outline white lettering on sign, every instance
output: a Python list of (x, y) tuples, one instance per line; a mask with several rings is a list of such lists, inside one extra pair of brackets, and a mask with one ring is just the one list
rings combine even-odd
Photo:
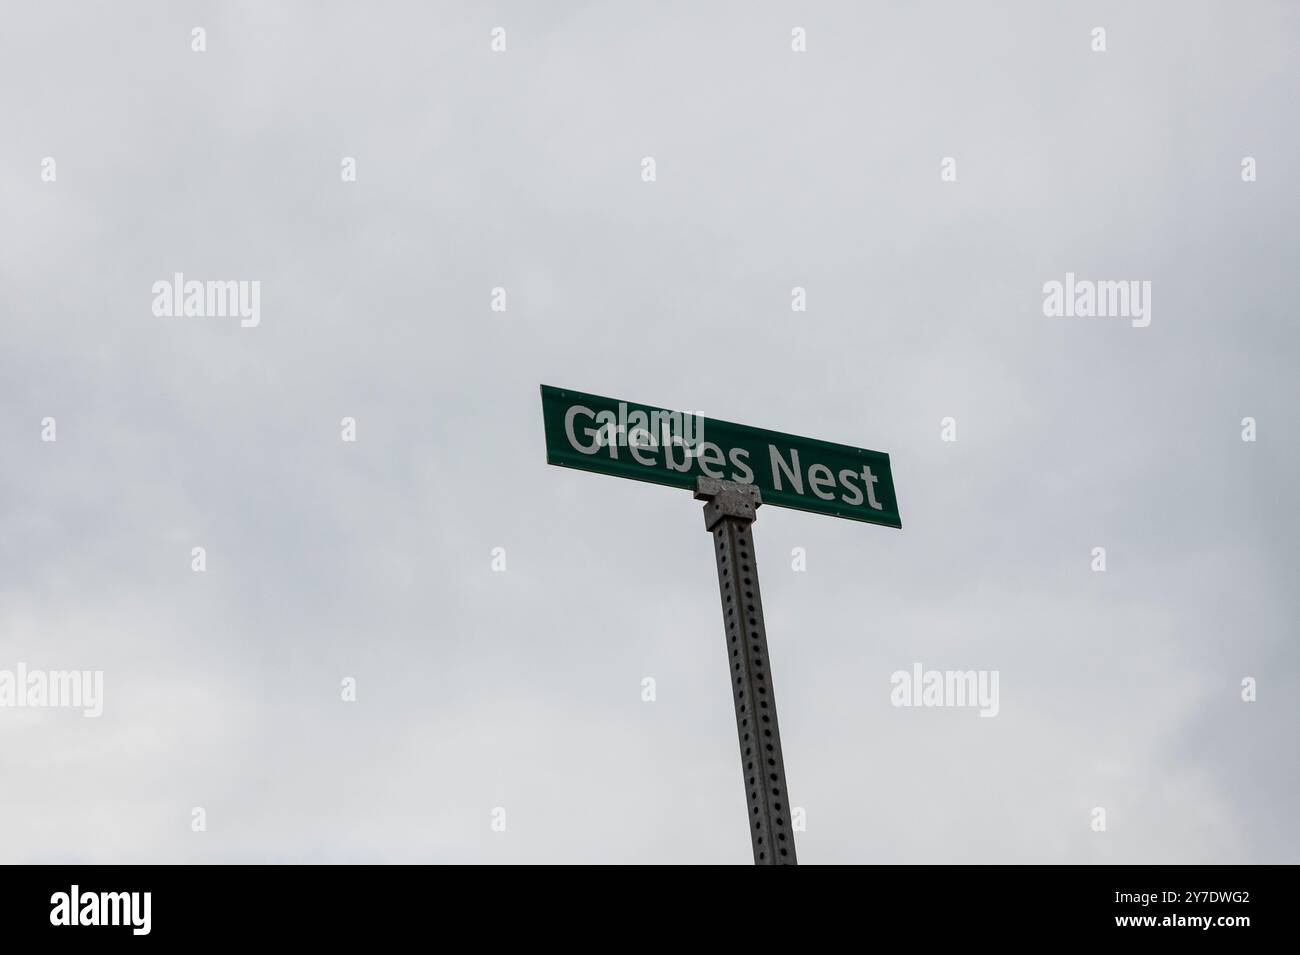
[[(812, 493), (824, 500), (834, 500), (837, 496), (831, 489), (836, 487), (836, 481), (832, 471), (824, 465), (815, 463), (809, 465), (806, 472), (801, 470), (799, 454), (794, 448), (789, 450), (790, 462), (786, 461), (781, 452), (775, 445), (768, 445), (771, 458), (773, 483), (775, 490), (784, 490), (783, 477), (796, 493), (803, 495), (805, 486), (803, 478), (806, 473)], [(842, 469), (838, 475), (838, 483), (849, 491), (849, 496), (839, 496), (843, 503), (853, 506), (863, 504), (863, 490), (853, 482), (859, 477), (865, 482), (866, 500), (870, 507), (877, 510), (884, 509), (875, 496), (875, 485), (878, 479), (871, 471), (869, 466), (864, 465), (860, 473), (849, 469)]]
[[(567, 408), (564, 417), (564, 432), (569, 445), (581, 455), (595, 455), (603, 451), (613, 460), (619, 460), (619, 447), (625, 447), (635, 463), (647, 467), (663, 467), (678, 473), (689, 471), (694, 458), (701, 473), (711, 478), (752, 485), (755, 475), (749, 461), (749, 450), (742, 447), (727, 448), (702, 438), (702, 418), (695, 426), (694, 434), (683, 434), (683, 424), (699, 416), (655, 412), (648, 416), (640, 411), (627, 412), (624, 404), (617, 415), (609, 410), (597, 412), (578, 403)], [(781, 447), (767, 443), (773, 489), (854, 506), (865, 504), (876, 510), (884, 510), (876, 495), (877, 477), (868, 465), (836, 471), (823, 463), (801, 459), (798, 449)]]

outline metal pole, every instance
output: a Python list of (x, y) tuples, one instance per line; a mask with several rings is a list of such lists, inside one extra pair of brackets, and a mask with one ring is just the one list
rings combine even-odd
[(748, 821), (755, 865), (796, 865), (796, 857), (785, 776), (751, 526), (756, 519), (756, 509), (762, 502), (757, 486), (699, 477), (694, 498), (705, 501), (704, 514), (706, 529), (713, 534), (743, 772), (748, 800)]

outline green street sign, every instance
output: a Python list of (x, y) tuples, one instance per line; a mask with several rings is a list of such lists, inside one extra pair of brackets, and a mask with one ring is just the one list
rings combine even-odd
[(888, 454), (776, 432), (630, 402), (541, 385), (547, 463), (693, 490), (700, 476), (758, 486), (764, 503), (899, 528), (901, 524)]

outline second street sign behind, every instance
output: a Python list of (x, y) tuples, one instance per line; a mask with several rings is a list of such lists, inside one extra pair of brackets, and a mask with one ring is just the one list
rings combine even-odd
[(888, 454), (781, 433), (543, 385), (541, 389), (547, 457), (550, 464), (694, 490), (698, 476), (757, 485), (764, 503), (899, 528), (901, 524)]

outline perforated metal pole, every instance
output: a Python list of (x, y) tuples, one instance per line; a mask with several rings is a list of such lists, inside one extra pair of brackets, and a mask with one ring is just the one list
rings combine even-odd
[(713, 535), (742, 765), (748, 800), (748, 819), (755, 865), (797, 864), (779, 732), (752, 533), (761, 496), (756, 486), (698, 477), (694, 498), (705, 501), (704, 514), (706, 528)]

